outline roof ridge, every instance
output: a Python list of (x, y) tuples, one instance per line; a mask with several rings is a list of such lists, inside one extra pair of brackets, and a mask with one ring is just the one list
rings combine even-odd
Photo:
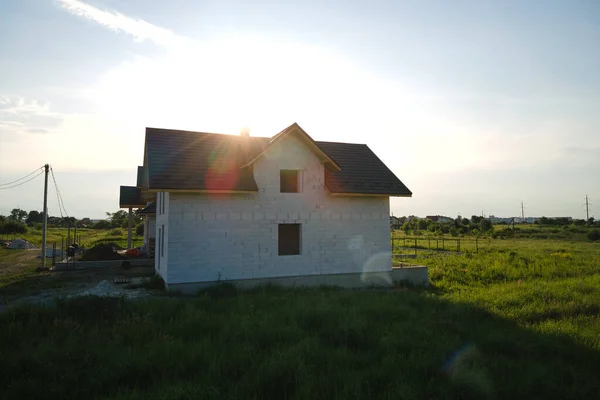
[[(214, 135), (232, 137), (242, 137), (238, 134), (213, 132), (194, 131), (164, 128), (146, 127), (146, 132), (158, 131), (168, 133), (178, 134), (179, 133), (199, 134), (206, 135)], [(260, 136), (249, 136), (249, 138), (270, 139), (270, 137)]]
[(328, 141), (314, 141), (317, 143), (325, 143), (330, 144), (328, 143), (335, 144), (341, 144), (352, 145), (369, 146), (365, 143), (358, 143), (346, 142)]

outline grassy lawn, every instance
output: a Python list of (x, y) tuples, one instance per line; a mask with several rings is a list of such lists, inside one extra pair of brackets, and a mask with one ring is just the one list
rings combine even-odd
[(289, 289), (268, 288), (239, 292), (226, 286), (208, 291), (194, 298), (171, 297), (138, 301), (90, 298), (61, 302), (54, 308), (25, 306), (0, 313), (0, 384), (5, 398), (107, 399), (288, 398), (335, 399), (358, 398), (457, 399), (473, 398), (576, 399), (596, 398), (600, 390), (600, 248), (600, 244), (549, 240), (496, 240), (495, 246), (476, 254), (435, 256), (419, 260), (430, 266), (431, 287), (427, 289), (397, 287), (391, 290)]
[(26, 291), (35, 293), (40, 287), (48, 288), (46, 281), (50, 273), (46, 272), (41, 274), (35, 270), (41, 266), (41, 260), (35, 257), (42, 253), (38, 250), (17, 250), (0, 248), (0, 304), (17, 295)]

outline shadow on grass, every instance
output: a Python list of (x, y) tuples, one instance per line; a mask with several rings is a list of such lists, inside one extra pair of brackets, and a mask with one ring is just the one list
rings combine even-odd
[(20, 271), (18, 273), (3, 277), (0, 283), (0, 302), (9, 302), (16, 299), (36, 295), (47, 290), (57, 290), (65, 288), (69, 286), (69, 280), (63, 277), (55, 276), (50, 272), (46, 271), (38, 272), (34, 266)]
[(578, 344), (568, 336), (540, 334), (476, 307), (444, 300), (425, 290), (357, 291), (330, 289), (285, 289), (268, 287), (247, 291), (221, 289), (193, 298), (167, 298), (133, 302), (123, 300), (92, 298), (58, 302), (54, 309), (28, 306), (10, 310), (0, 315), (0, 353), (0, 383), (7, 398), (73, 398), (164, 399), (199, 398), (257, 398), (272, 399), (295, 398), (327, 399), (368, 398), (486, 398), (493, 399), (516, 398), (572, 399), (591, 398), (600, 393), (600, 383), (597, 378), (600, 354), (596, 349)]

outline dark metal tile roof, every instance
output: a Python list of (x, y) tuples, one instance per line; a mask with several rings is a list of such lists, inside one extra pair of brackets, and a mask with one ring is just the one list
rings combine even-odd
[(258, 154), (267, 143), (268, 138), (248, 137), (244, 138), (237, 135), (226, 135), (207, 133), (146, 128), (146, 139), (147, 165), (149, 176), (149, 189), (179, 189), (258, 191), (251, 168), (240, 169), (240, 166), (251, 159), (252, 155)]
[(330, 192), (336, 193), (361, 194), (403, 196), (409, 196), (413, 194), (396, 176), (372, 151), (367, 145), (361, 144), (326, 142), (317, 141), (318, 146), (322, 149), (340, 166), (341, 170), (336, 173), (325, 169), (325, 183)]
[[(146, 128), (146, 151), (149, 180), (149, 189), (210, 190), (225, 190), (258, 191), (251, 167), (239, 169), (268, 146), (272, 138), (253, 137), (161, 129)], [(325, 182), (330, 192), (337, 193), (403, 196), (410, 196), (411, 192), (379, 158), (364, 144), (325, 142), (313, 142), (342, 169), (336, 173), (326, 169)]]
[(137, 182), (136, 186), (138, 187), (142, 187), (143, 185), (143, 166), (138, 166), (137, 169)]
[(120, 186), (120, 193), (119, 200), (120, 208), (135, 207), (142, 207), (146, 204), (141, 200), (141, 188), (130, 186)]
[(154, 202), (148, 205), (144, 208), (138, 211), (139, 216), (140, 215), (149, 214), (156, 214), (156, 210), (157, 204)]

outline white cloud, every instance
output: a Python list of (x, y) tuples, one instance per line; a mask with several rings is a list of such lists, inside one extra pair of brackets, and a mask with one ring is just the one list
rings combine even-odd
[(169, 30), (149, 23), (143, 20), (128, 17), (115, 11), (102, 10), (91, 5), (78, 0), (56, 0), (57, 4), (63, 9), (79, 17), (85, 18), (95, 22), (111, 30), (118, 32), (122, 32), (133, 36), (135, 40), (140, 41), (147, 40), (159, 45), (164, 45), (175, 46), (189, 41), (190, 40), (175, 34)]
[(60, 123), (63, 117), (60, 114), (52, 112), (49, 104), (41, 104), (34, 100), (28, 100), (21, 97), (16, 97), (0, 96), (0, 135), (5, 140), (13, 140), (18, 134), (39, 133), (52, 133)]

